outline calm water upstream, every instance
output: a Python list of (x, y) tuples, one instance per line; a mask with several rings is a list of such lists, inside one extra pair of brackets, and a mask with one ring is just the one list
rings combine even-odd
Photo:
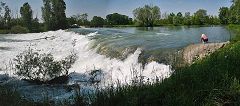
[(209, 42), (221, 42), (226, 41), (230, 39), (230, 35), (229, 31), (225, 28), (221, 26), (218, 26), (214, 27), (165, 27), (143, 28), (130, 27), (124, 28), (107, 28), (75, 29), (70, 29), (76, 32), (85, 34), (90, 33), (94, 33), (87, 36), (91, 37), (97, 40), (98, 43), (116, 47), (131, 47), (135, 46), (140, 47), (143, 49), (150, 50), (164, 48), (180, 48), (188, 45), (192, 43), (199, 43), (200, 41), (200, 37), (202, 33), (206, 34), (209, 38)]
[(200, 37), (202, 33), (206, 34), (209, 38), (209, 42), (222, 42), (230, 40), (230, 34), (228, 30), (222, 26), (206, 27), (185, 27), (179, 26), (181, 27), (158, 27), (150, 28), (134, 27), (112, 28), (100, 28), (72, 29), (70, 30), (87, 36), (91, 39), (95, 40), (93, 47), (98, 48), (98, 53), (106, 55), (110, 57), (121, 58), (125, 58), (129, 53), (133, 53), (137, 48), (141, 48), (145, 53), (143, 57), (147, 58), (151, 57), (155, 60), (159, 62), (164, 62), (168, 64), (169, 59), (164, 58), (169, 54), (170, 50), (171, 51), (175, 52), (180, 49), (190, 44), (200, 43)]

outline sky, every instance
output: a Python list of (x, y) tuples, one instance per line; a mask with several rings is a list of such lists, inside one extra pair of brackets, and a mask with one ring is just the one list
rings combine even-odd
[[(89, 17), (89, 21), (93, 16), (100, 16), (104, 18), (105, 18), (107, 14), (114, 13), (118, 13), (126, 15), (133, 17), (132, 11), (136, 8), (141, 7), (147, 4), (150, 5), (155, 5), (160, 7), (160, 10), (162, 14), (166, 12), (167, 13), (175, 12), (174, 13), (180, 12), (184, 13), (187, 12), (191, 12), (192, 15), (195, 12), (199, 9), (205, 9), (207, 10), (209, 15), (218, 15), (218, 11), (220, 7), (230, 7), (232, 3), (230, 1), (232, 0), (65, 0), (66, 4), (67, 7), (66, 12), (67, 17), (77, 14), (79, 14), (88, 13)], [(31, 5), (32, 9), (34, 12), (34, 17), (39, 17), (41, 21), (41, 8), (43, 4), (42, 0), (0, 0), (0, 1), (4, 2), (9, 6), (12, 11), (15, 17), (17, 12), (18, 14), (20, 10), (19, 10), (23, 3), (27, 2)]]

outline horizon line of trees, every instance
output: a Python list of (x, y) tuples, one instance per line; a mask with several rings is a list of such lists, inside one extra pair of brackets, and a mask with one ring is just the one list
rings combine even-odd
[(223, 24), (221, 25), (234, 24), (240, 24), (240, 0), (236, 0), (232, 1), (232, 7), (221, 7), (219, 10), (219, 15), (217, 16), (208, 15), (207, 10), (201, 9), (192, 14), (189, 12), (181, 13), (183, 12), (173, 13), (168, 13), (170, 14), (165, 13), (161, 14), (160, 7), (157, 6), (147, 5), (137, 8), (133, 12), (134, 18), (130, 18), (129, 16), (117, 13), (113, 13), (106, 15), (105, 19), (99, 16), (93, 16), (92, 20), (88, 20), (88, 13), (74, 15), (67, 18), (65, 13), (66, 7), (64, 0), (43, 0), (42, 15), (43, 23), (40, 23), (37, 17), (33, 18), (33, 12), (31, 6), (27, 2), (23, 4), (20, 8), (20, 17), (13, 17), (12, 11), (6, 3), (0, 2), (0, 34), (2, 29), (10, 32), (14, 32), (18, 33), (19, 30), (25, 32), (39, 32), (53, 30), (64, 29), (72, 27), (72, 25), (76, 24), (81, 26), (98, 27), (106, 26), (123, 25), (128, 25), (149, 27), (167, 25), (218, 25)]

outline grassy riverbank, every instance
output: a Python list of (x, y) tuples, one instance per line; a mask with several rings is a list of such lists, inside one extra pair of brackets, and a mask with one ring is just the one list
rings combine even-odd
[(116, 106), (131, 105), (184, 105), (182, 106), (191, 105), (240, 105), (240, 86), (239, 82), (240, 76), (240, 39), (240, 26), (231, 25), (228, 27), (237, 33), (237, 34), (232, 42), (224, 48), (218, 50), (209, 56), (202, 60), (198, 61), (192, 65), (188, 66), (178, 69), (174, 72), (170, 78), (164, 80), (160, 83), (145, 85), (126, 86), (115, 89), (110, 89), (103, 91), (99, 92), (96, 100), (93, 105), (105, 105), (103, 106), (112, 105)]

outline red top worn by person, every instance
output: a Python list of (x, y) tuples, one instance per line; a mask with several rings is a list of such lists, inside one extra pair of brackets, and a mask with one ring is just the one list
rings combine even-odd
[(201, 42), (206, 43), (208, 42), (208, 37), (204, 34), (202, 34), (201, 38)]

